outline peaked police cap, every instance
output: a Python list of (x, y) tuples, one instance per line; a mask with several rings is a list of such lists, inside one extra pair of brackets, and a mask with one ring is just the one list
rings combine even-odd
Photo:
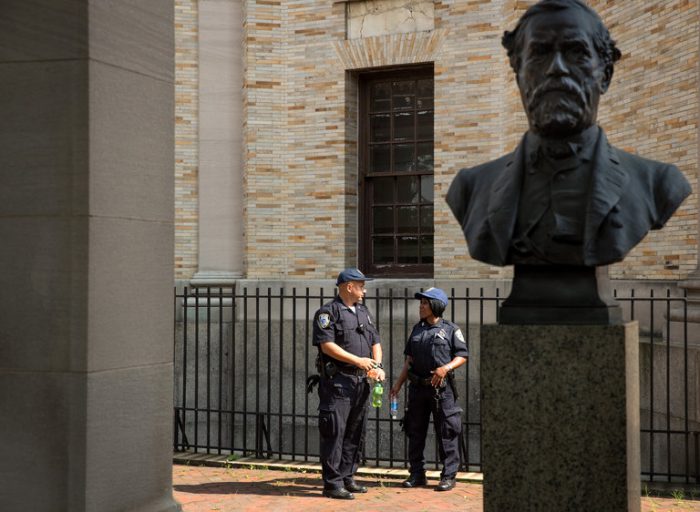
[(423, 292), (419, 292), (415, 293), (415, 298), (418, 299), (422, 298), (431, 299), (435, 299), (439, 301), (446, 307), (448, 303), (448, 298), (446, 293), (441, 289), (432, 287), (428, 289)]
[(369, 278), (364, 275), (359, 269), (355, 268), (347, 268), (339, 273), (337, 278), (336, 285), (339, 285), (343, 283), (354, 281), (370, 281), (374, 278)]

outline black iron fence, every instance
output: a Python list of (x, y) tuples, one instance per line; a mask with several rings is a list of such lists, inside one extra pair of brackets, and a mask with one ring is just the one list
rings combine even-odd
[[(189, 288), (175, 289), (175, 388), (174, 407), (175, 449), (229, 455), (233, 457), (251, 456), (298, 461), (318, 460), (317, 393), (306, 394), (306, 378), (315, 372), (316, 349), (311, 345), (312, 319), (317, 307), (331, 299), (335, 290), (264, 289)], [(623, 306), (626, 319), (640, 321), (641, 424), (642, 478), (651, 481), (700, 483), (700, 398), (698, 388), (700, 376), (700, 346), (689, 344), (686, 299), (675, 291), (650, 287), (642, 297), (633, 290), (615, 295)], [(450, 290), (450, 304), (444, 316), (460, 324), (470, 347), (469, 363), (456, 372), (463, 416), (462, 470), (481, 471), (480, 390), (479, 380), (480, 325), (497, 321), (498, 305), (505, 295), (500, 288)], [(418, 316), (415, 290), (372, 290), (365, 299), (380, 328), (387, 382), (395, 381), (403, 365), (403, 344)], [(390, 418), (387, 405), (371, 411), (363, 455), (366, 464), (389, 467), (407, 467), (407, 442), (397, 421)], [(436, 441), (431, 428), (426, 453), (429, 463), (438, 468)], [(406, 402), (402, 395), (399, 408)]]

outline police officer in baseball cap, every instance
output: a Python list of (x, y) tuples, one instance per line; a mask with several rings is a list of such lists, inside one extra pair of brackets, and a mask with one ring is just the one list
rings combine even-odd
[(420, 321), (414, 326), (405, 346), (405, 363), (400, 375), (390, 391), (390, 396), (397, 397), (404, 382), (409, 379), (408, 402), (403, 426), (409, 440), (408, 452), (410, 467), (410, 476), (403, 484), (407, 489), (426, 485), (424, 450), (429, 422), (432, 413), (439, 446), (439, 454), (443, 467), (440, 481), (436, 487), (437, 491), (450, 491), (455, 485), (455, 477), (459, 467), (459, 436), (462, 427), (461, 416), (462, 409), (456, 403), (456, 388), (454, 384), (454, 370), (465, 363), (468, 358), (468, 347), (460, 329), (457, 325), (442, 318), (443, 313), (448, 304), (447, 294), (439, 288), (431, 288), (423, 292), (416, 293), (415, 298), (420, 300), (419, 311)]
[(320, 451), (324, 486), (323, 495), (334, 499), (354, 499), (354, 493), (366, 493), (368, 489), (354, 480), (354, 475), (358, 468), (366, 425), (368, 399), (370, 392), (368, 377), (377, 380), (384, 380), (385, 376), (381, 365), (382, 353), (379, 336), (374, 320), (362, 302), (365, 292), (365, 282), (371, 280), (356, 268), (348, 268), (339, 273), (336, 282), (338, 294), (333, 300), (323, 305), (315, 314), (313, 325), (313, 345), (319, 348), (319, 417)]

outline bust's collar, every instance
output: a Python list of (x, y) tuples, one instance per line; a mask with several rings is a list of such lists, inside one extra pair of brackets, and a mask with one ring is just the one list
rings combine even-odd
[(550, 158), (569, 158), (575, 156), (584, 161), (589, 161), (594, 157), (596, 145), (600, 132), (598, 125), (593, 125), (580, 133), (569, 137), (558, 139), (551, 139), (540, 136), (530, 131), (527, 132), (526, 139), (526, 154), (528, 163), (532, 164), (536, 162), (538, 158), (542, 156)]

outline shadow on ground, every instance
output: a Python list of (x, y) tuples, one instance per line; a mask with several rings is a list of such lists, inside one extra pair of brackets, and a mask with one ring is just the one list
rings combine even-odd
[[(322, 481), (318, 478), (290, 478), (228, 482), (213, 482), (197, 484), (177, 484), (173, 486), (174, 491), (196, 494), (224, 494), (269, 495), (307, 497), (322, 497)], [(384, 488), (401, 487), (400, 482), (372, 482), (357, 480), (370, 489), (382, 487)]]

